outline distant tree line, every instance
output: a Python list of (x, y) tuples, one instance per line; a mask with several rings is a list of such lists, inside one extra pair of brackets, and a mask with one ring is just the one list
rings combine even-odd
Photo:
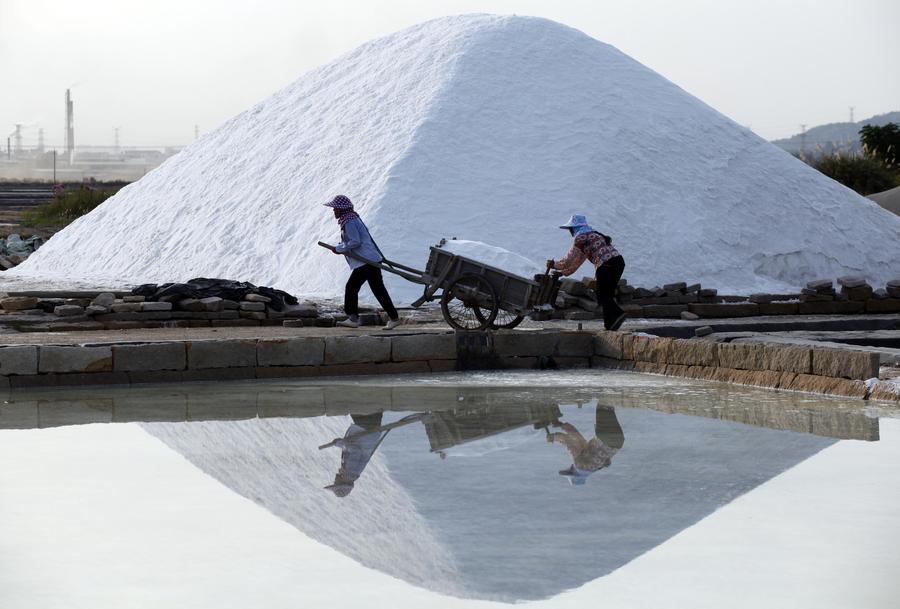
[(861, 154), (852, 154), (834, 153), (810, 159), (801, 155), (800, 158), (824, 174), (863, 195), (867, 195), (888, 190), (900, 185), (900, 126), (894, 123), (888, 123), (882, 126), (864, 125), (859, 132), (863, 150)]

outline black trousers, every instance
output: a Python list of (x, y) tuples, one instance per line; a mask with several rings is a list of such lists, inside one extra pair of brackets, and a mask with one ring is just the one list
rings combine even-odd
[(595, 415), (595, 436), (611, 448), (620, 449), (624, 444), (624, 433), (618, 421), (613, 407), (602, 406), (597, 405)]
[(615, 292), (619, 281), (624, 271), (625, 264), (622, 256), (617, 256), (600, 265), (596, 271), (596, 287), (595, 291), (598, 304), (602, 307), (604, 318), (604, 326), (608, 329), (624, 311), (619, 306), (615, 299)]
[(367, 282), (376, 299), (392, 320), (398, 319), (398, 313), (384, 285), (381, 269), (370, 265), (366, 264), (353, 270), (345, 286), (344, 310), (347, 315), (358, 315), (358, 294), (363, 284)]

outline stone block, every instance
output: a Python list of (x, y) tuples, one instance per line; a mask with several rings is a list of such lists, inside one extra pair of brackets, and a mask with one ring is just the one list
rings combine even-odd
[(262, 367), (277, 366), (318, 366), (324, 363), (325, 342), (323, 338), (295, 338), (264, 340), (259, 340), (257, 346), (257, 354), (258, 366)]
[(429, 360), (428, 363), (431, 372), (437, 373), (440, 372), (448, 372), (456, 370), (456, 359), (452, 360)]
[(680, 313), (680, 318), (684, 320), (688, 320), (692, 321), (700, 318), (699, 315), (686, 310)]
[(140, 305), (140, 312), (152, 312), (171, 311), (173, 307), (171, 302), (141, 302)]
[(623, 358), (623, 341), (625, 334), (613, 331), (598, 331), (594, 337), (594, 353), (598, 356), (620, 360)]
[(105, 329), (104, 323), (88, 321), (86, 317), (72, 317), (65, 319), (68, 321), (62, 322), (50, 323), (47, 327), (48, 331), (53, 332), (65, 332), (88, 331), (101, 330)]
[(41, 373), (75, 373), (98, 372), (109, 372), (113, 370), (113, 363), (112, 350), (110, 346), (61, 346), (43, 345), (38, 348), (38, 357), (39, 365), (37, 370)]
[(679, 318), (683, 312), (688, 311), (688, 305), (684, 304), (654, 304), (642, 306), (642, 313), (645, 318)]
[(115, 294), (109, 292), (105, 292), (99, 294), (93, 299), (91, 304), (98, 306), (109, 307), (115, 303), (116, 299)]
[(573, 279), (565, 278), (560, 281), (560, 290), (572, 296), (578, 297), (587, 295), (587, 287), (581, 282)]
[(114, 313), (132, 313), (141, 311), (142, 304), (138, 302), (123, 302), (121, 303), (115, 303), (110, 306), (111, 311)]
[[(165, 320), (172, 318), (173, 314), (169, 312), (162, 311), (158, 312), (134, 312), (118, 313), (98, 314), (93, 317), (97, 320), (101, 322), (130, 321)], [(127, 306), (140, 306), (140, 303), (134, 303)]]
[(559, 356), (555, 356), (553, 360), (557, 368), (562, 369), (585, 369), (590, 367), (590, 357)]
[(668, 293), (675, 292), (679, 292), (686, 291), (687, 286), (686, 282), (676, 282), (672, 283), (663, 285), (663, 290)]
[(520, 357), (514, 356), (505, 356), (499, 358), (499, 367), (502, 369), (538, 369), (540, 358), (531, 356), (524, 356)]
[(837, 378), (844, 378), (862, 380), (878, 377), (880, 358), (879, 354), (862, 351), (839, 349), (813, 348), (812, 353), (812, 374)]
[(657, 362), (639, 361), (634, 361), (634, 371), (639, 372), (653, 374), (665, 374), (666, 364)]
[(830, 393), (838, 384), (841, 379), (825, 376), (798, 374), (793, 380), (788, 388), (792, 390), (823, 394)]
[(72, 305), (59, 305), (54, 308), (54, 314), (60, 317), (67, 317), (81, 315), (85, 313), (85, 309), (80, 306)]
[(678, 377), (689, 378), (689, 366), (677, 364), (667, 364), (665, 370), (665, 376), (674, 376)]
[(846, 287), (842, 288), (842, 294), (846, 295), (849, 300), (854, 301), (865, 301), (872, 297), (873, 289), (870, 285), (864, 285), (859, 287), (848, 288)]
[(688, 310), (704, 318), (718, 318), (743, 317), (759, 315), (759, 305), (755, 303), (743, 302), (745, 303), (721, 304), (714, 304), (696, 303), (687, 305)]
[(781, 315), (795, 315), (799, 314), (799, 302), (771, 302), (759, 304), (759, 314), (764, 316)]
[(38, 303), (38, 299), (33, 297), (5, 297), (0, 299), (0, 307), (8, 311), (19, 311), (37, 308)]
[(189, 370), (225, 368), (236, 368), (255, 367), (257, 363), (257, 340), (210, 340), (208, 341), (195, 341), (186, 343), (187, 351), (187, 362)]
[(205, 305), (200, 300), (192, 298), (185, 298), (178, 301), (176, 305), (177, 309), (182, 311), (197, 312), (201, 312), (206, 310)]
[(501, 357), (510, 356), (551, 356), (556, 354), (559, 337), (559, 333), (554, 331), (522, 331), (518, 332), (499, 332), (494, 337), (494, 348), (497, 355)]
[(239, 310), (239, 302), (227, 299), (223, 299), (222, 303), (225, 310)]
[(767, 370), (781, 372), (792, 372), (800, 374), (808, 374), (812, 373), (812, 349), (805, 347), (770, 344), (766, 344), (763, 348), (763, 354), (764, 368)]
[(707, 336), (713, 333), (713, 328), (709, 326), (696, 327), (694, 333), (696, 337), (702, 337)]
[(875, 385), (872, 389), (869, 396), (869, 400), (878, 400), (900, 402), (900, 387), (889, 383), (882, 382)]
[(286, 318), (316, 318), (318, 315), (318, 310), (316, 304), (300, 304), (296, 305), (286, 305), (281, 312)]
[(845, 276), (837, 278), (837, 282), (844, 288), (848, 288), (849, 289), (862, 287), (867, 285), (866, 281), (864, 278), (857, 276)]
[(287, 319), (282, 322), (283, 327), (292, 328), (301, 328), (307, 325), (312, 325), (307, 323), (304, 319)]
[(758, 343), (717, 343), (719, 367), (746, 370), (761, 370), (766, 369), (765, 354), (765, 345)]
[(833, 290), (832, 280), (828, 279), (819, 280), (811, 281), (806, 284), (806, 288), (812, 290), (820, 292), (829, 290)]
[(90, 316), (94, 315), (105, 314), (109, 312), (109, 308), (107, 306), (95, 305), (91, 305), (84, 309), (85, 314)]
[(250, 311), (242, 310), (239, 312), (241, 318), (255, 320), (259, 321), (267, 319), (265, 312), (255, 311)]
[(255, 302), (243, 301), (238, 304), (241, 311), (264, 312), (266, 308), (265, 303), (259, 302)]
[(326, 365), (388, 362), (391, 357), (391, 337), (361, 336), (336, 336), (325, 338), (324, 361)]
[[(208, 297), (199, 300), (203, 311), (215, 312), (219, 312), (225, 309), (224, 299), (217, 297)], [(235, 307), (236, 310), (239, 307)]]
[(244, 301), (255, 302), (268, 303), (272, 302), (271, 298), (265, 296), (260, 294), (252, 293), (247, 293), (243, 298)]
[(555, 354), (557, 359), (570, 357), (583, 358), (589, 358), (594, 353), (594, 335), (589, 332), (559, 332)]
[(826, 302), (800, 302), (798, 306), (798, 312), (802, 315), (819, 315), (824, 314), (829, 315), (838, 313), (837, 306), (839, 303), (832, 301)]
[(122, 299), (122, 303), (141, 303), (146, 300), (145, 296), (141, 295), (125, 295)]
[(690, 339), (674, 339), (671, 344), (668, 355), (668, 362), (675, 365), (717, 367), (718, 365), (718, 352), (717, 343), (709, 341), (702, 341)]
[(864, 399), (868, 392), (865, 381), (860, 380), (838, 379), (838, 382), (828, 391), (829, 395), (834, 395), (855, 398)]
[(405, 336), (391, 336), (391, 343), (392, 347), (391, 360), (397, 362), (415, 360), (456, 360), (456, 340), (454, 334), (418, 334)]
[(581, 297), (577, 299), (576, 306), (577, 306), (586, 311), (595, 312), (599, 307), (597, 302), (588, 298)]
[(184, 342), (174, 341), (175, 342), (132, 344), (121, 344), (113, 345), (113, 359), (115, 371), (135, 372), (139, 371), (182, 370), (186, 369), (186, 348)]
[(11, 375), (30, 375), (37, 374), (38, 370), (38, 350), (37, 346), (31, 345), (25, 345), (21, 346), (14, 346), (0, 347), (0, 375), (6, 376)]
[(867, 312), (878, 313), (900, 313), (900, 293), (898, 297), (878, 299), (871, 299), (865, 303), (865, 309)]
[(589, 311), (576, 310), (574, 311), (567, 311), (564, 316), (565, 320), (576, 321), (585, 321), (594, 319), (594, 313)]
[(633, 336), (632, 343), (632, 347), (633, 359), (637, 362), (649, 362), (665, 364), (669, 362), (669, 356), (673, 340), (672, 338), (664, 337), (638, 336)]

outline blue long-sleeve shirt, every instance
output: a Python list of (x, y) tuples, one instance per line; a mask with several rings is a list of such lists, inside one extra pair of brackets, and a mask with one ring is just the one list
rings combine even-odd
[[(372, 262), (381, 262), (383, 258), (373, 240), (366, 226), (360, 218), (354, 218), (346, 222), (341, 231), (341, 242), (334, 248), (338, 253), (345, 254), (350, 252)], [(344, 256), (351, 269), (355, 269), (364, 266), (364, 262), (350, 256)]]

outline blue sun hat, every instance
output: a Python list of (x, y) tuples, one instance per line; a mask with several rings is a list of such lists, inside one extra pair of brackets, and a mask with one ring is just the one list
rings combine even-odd
[(576, 214), (571, 216), (567, 223), (558, 227), (562, 229), (579, 228), (585, 226), (589, 226), (584, 215)]

